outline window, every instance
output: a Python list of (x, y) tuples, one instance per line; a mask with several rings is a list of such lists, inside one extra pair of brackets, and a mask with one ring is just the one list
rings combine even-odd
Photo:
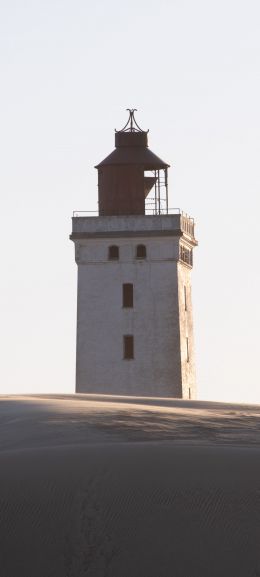
[(181, 244), (180, 247), (180, 260), (181, 260), (187, 264), (189, 264), (191, 267), (193, 264), (193, 256), (192, 249), (188, 248)]
[(187, 310), (187, 290), (185, 285), (184, 287), (184, 306), (186, 312)]
[(147, 258), (146, 257), (146, 246), (142, 244), (138, 244), (136, 248), (136, 258), (143, 259)]
[(134, 339), (133, 335), (124, 335), (123, 340), (123, 345), (124, 349), (123, 351), (124, 355), (124, 359), (133, 359), (134, 357)]
[(190, 359), (189, 358), (189, 340), (187, 336), (186, 338), (186, 356), (187, 354), (186, 359), (188, 363)]
[(129, 283), (126, 283), (122, 285), (123, 308), (133, 308), (133, 284)]
[(109, 246), (108, 255), (109, 260), (118, 260), (119, 258), (119, 247), (115, 245), (111, 245), (113, 246)]

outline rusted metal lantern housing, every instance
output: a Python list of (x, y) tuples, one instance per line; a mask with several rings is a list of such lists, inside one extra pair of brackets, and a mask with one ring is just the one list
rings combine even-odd
[(169, 165), (152, 152), (148, 147), (148, 131), (143, 131), (136, 122), (134, 115), (135, 109), (129, 109), (129, 118), (124, 128), (119, 131), (115, 131), (115, 150), (96, 166), (98, 173), (99, 216), (123, 215), (168, 214), (168, 185), (167, 170)]

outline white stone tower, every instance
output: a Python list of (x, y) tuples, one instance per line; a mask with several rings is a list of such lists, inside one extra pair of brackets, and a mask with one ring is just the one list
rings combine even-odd
[(75, 255), (78, 271), (76, 392), (165, 397), (195, 398), (195, 373), (191, 290), (192, 250), (197, 244), (194, 235), (194, 220), (180, 211), (168, 209), (167, 171), (169, 166), (148, 149), (147, 132), (142, 131), (135, 121), (134, 110), (129, 110), (129, 120), (122, 130), (115, 133), (115, 150), (97, 166), (99, 187), (99, 216), (88, 216), (84, 213), (73, 213), (71, 238), (75, 244)]

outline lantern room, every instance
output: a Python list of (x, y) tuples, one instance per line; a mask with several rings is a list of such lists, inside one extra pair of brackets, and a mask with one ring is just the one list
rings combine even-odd
[(115, 130), (115, 150), (96, 166), (98, 173), (98, 186), (99, 216), (160, 214), (168, 214), (168, 165), (148, 148), (148, 131), (143, 131), (136, 122), (135, 115), (136, 109), (128, 109), (129, 117), (125, 126), (119, 131)]

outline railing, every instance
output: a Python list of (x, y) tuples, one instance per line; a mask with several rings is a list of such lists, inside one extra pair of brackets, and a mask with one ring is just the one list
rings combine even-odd
[[(159, 214), (158, 210), (146, 208), (145, 210), (145, 214), (140, 216), (151, 215), (157, 216), (164, 215), (183, 214), (180, 209), (181, 208), (169, 208), (167, 213), (166, 210), (161, 209)], [(76, 210), (74, 211), (73, 212), (73, 217), (81, 217), (102, 216), (102, 213), (98, 213), (100, 212), (96, 210), (90, 211), (80, 211)], [(140, 215), (131, 215), (134, 216), (138, 216)]]
[(185, 213), (182, 212), (181, 215), (181, 229), (188, 234), (193, 237), (194, 237), (195, 231), (195, 226), (194, 219), (190, 217)]
[(82, 217), (95, 216), (99, 216), (99, 211), (81, 211), (75, 210), (77, 211), (73, 211), (73, 217)]
[[(149, 208), (146, 203), (145, 210), (145, 215), (155, 215), (153, 216), (168, 215), (181, 214), (181, 212), (180, 208), (168, 208), (168, 210), (164, 209), (161, 207), (153, 208)], [(154, 207), (154, 204), (153, 203), (149, 203), (152, 204)]]
[[(132, 216), (147, 216), (145, 215), (155, 216), (180, 215), (181, 219), (181, 230), (194, 238), (195, 230), (195, 226), (194, 219), (182, 211), (178, 208), (168, 208), (168, 212), (160, 210), (160, 213), (156, 212), (155, 209), (150, 209), (146, 208), (144, 215), (129, 215)], [(103, 216), (99, 212), (95, 210), (96, 211), (73, 211), (73, 218), (88, 217), (92, 217)]]

